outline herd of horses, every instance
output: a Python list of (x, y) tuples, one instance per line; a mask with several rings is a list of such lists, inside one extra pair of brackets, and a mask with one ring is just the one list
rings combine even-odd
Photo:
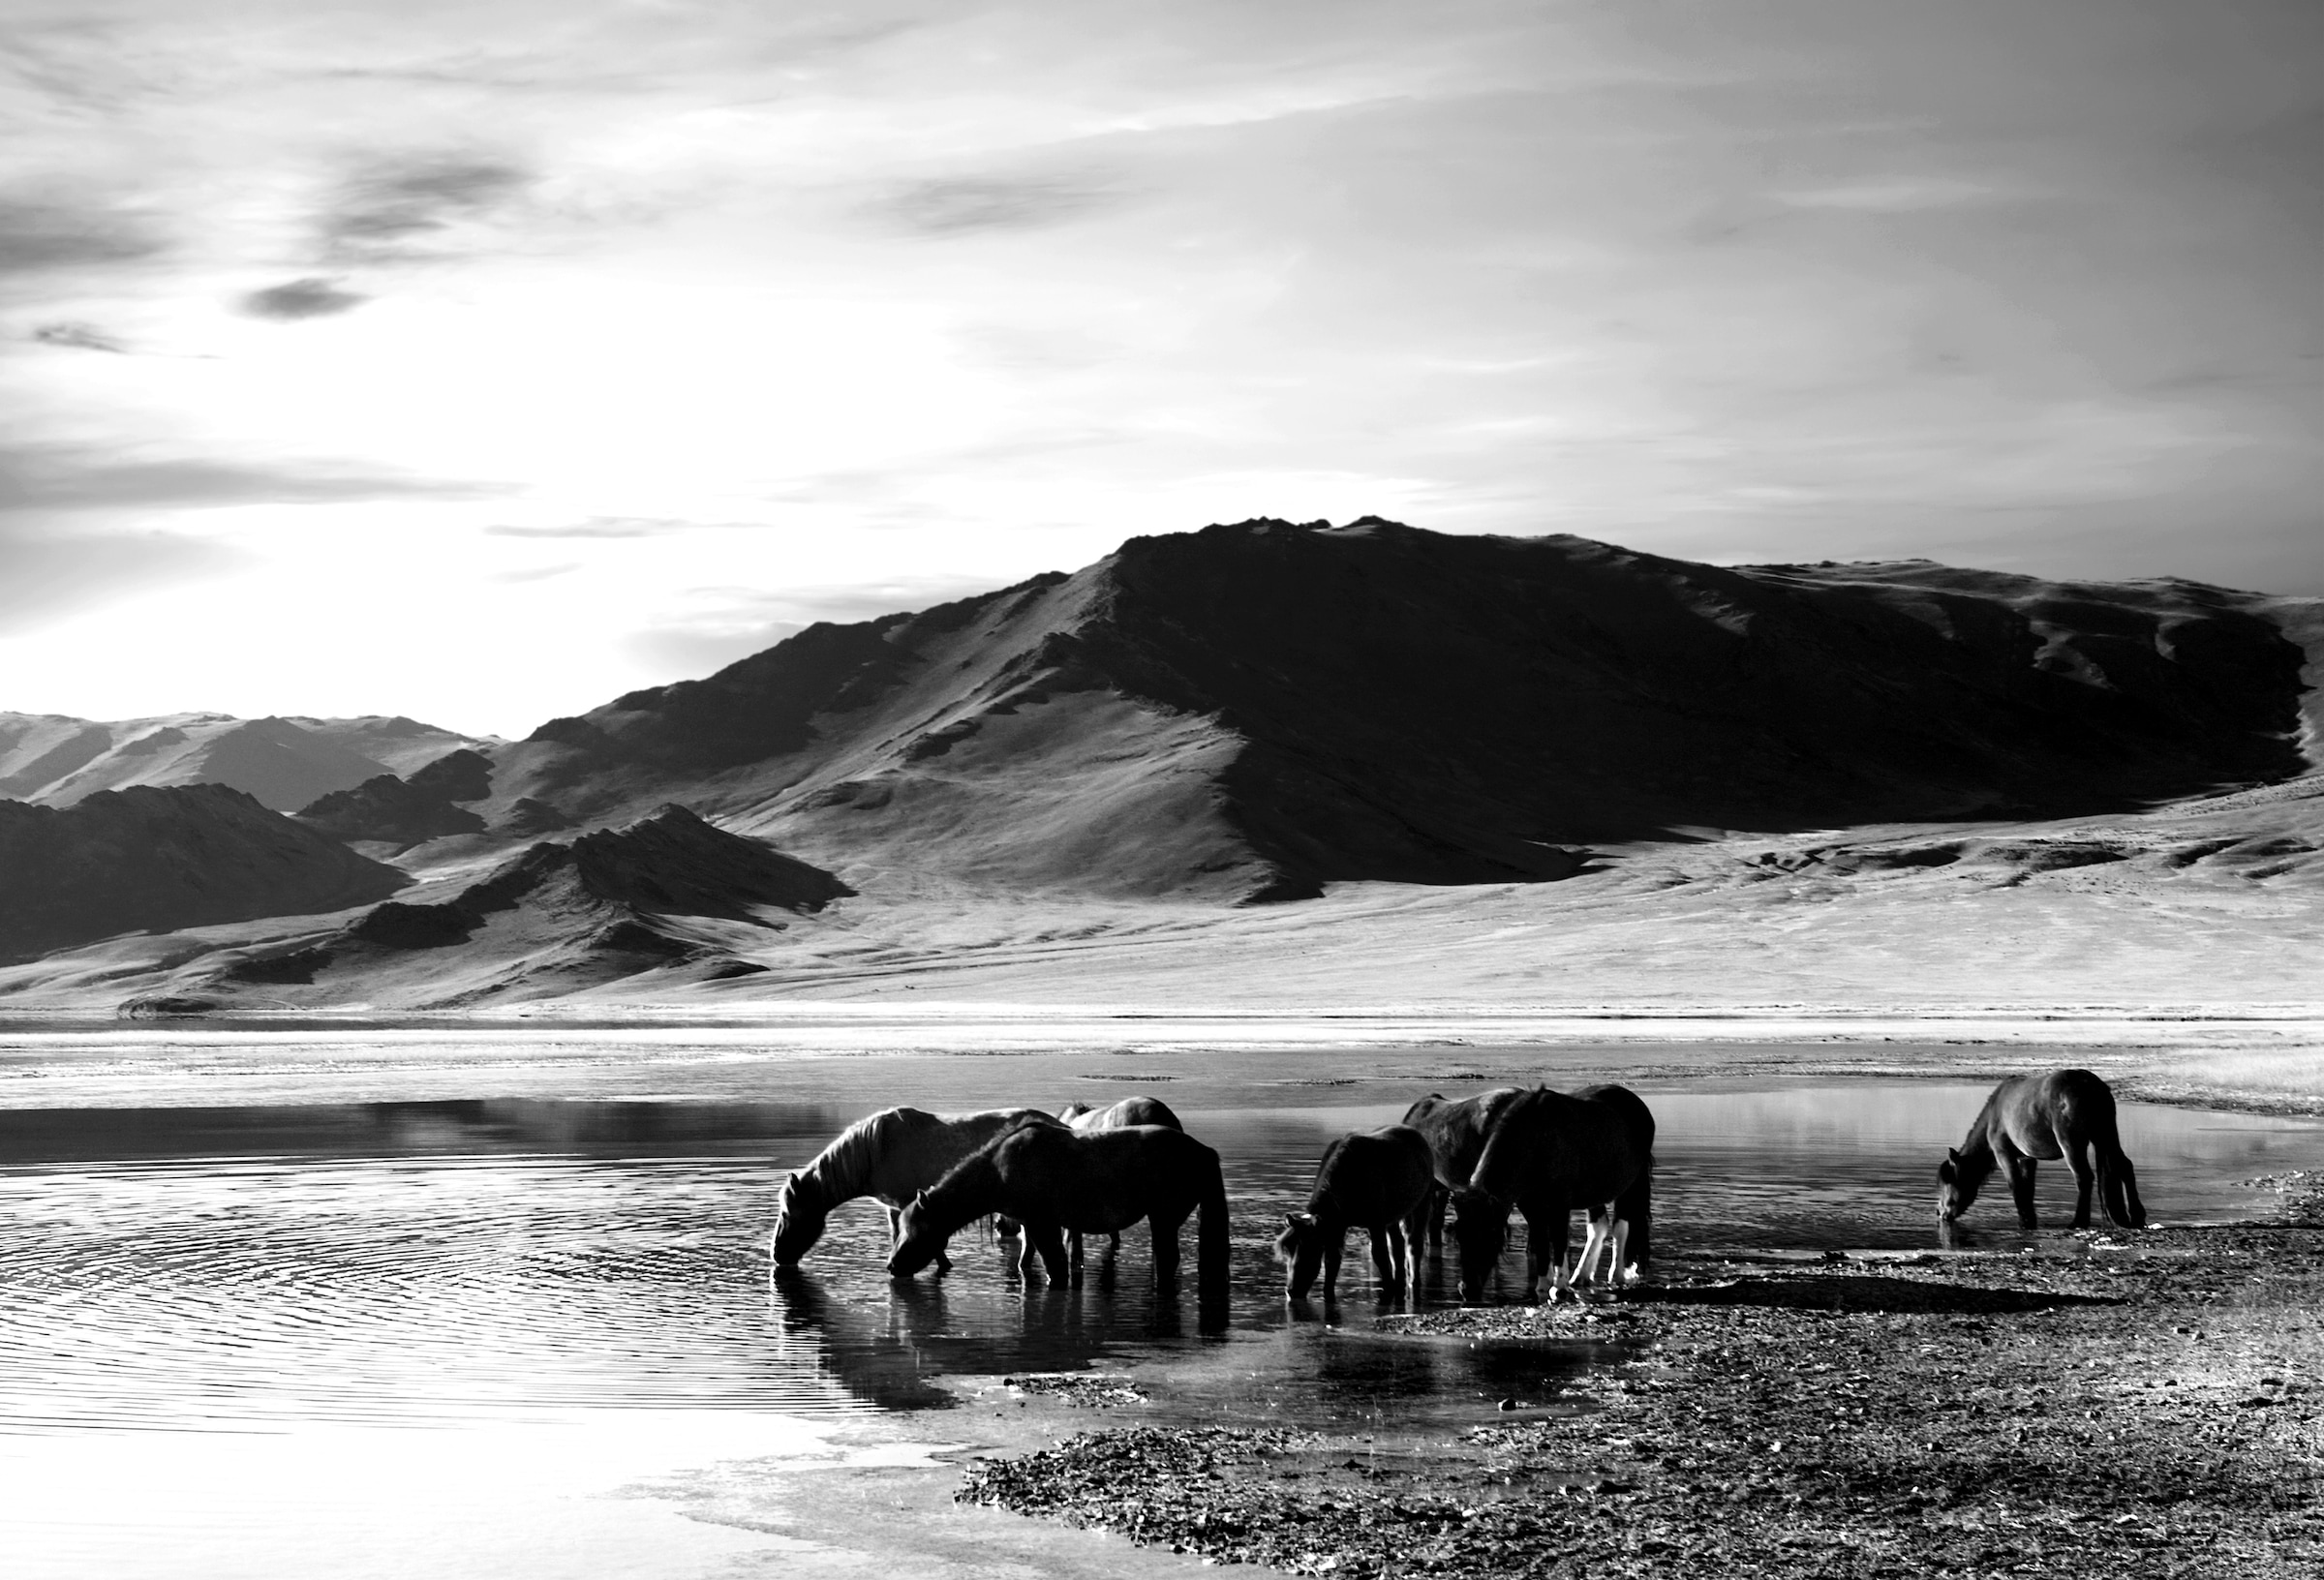
[[(1291, 1300), (1305, 1299), (1319, 1280), (1332, 1296), (1348, 1231), (1365, 1230), (1382, 1287), (1409, 1287), (1424, 1249), (1440, 1254), (1450, 1207), (1462, 1302), (1480, 1304), (1502, 1258), (1513, 1209), (1528, 1225), (1525, 1299), (1555, 1298), (1583, 1285), (1631, 1283), (1651, 1256), (1655, 1120), (1645, 1102), (1624, 1086), (1604, 1083), (1571, 1093), (1506, 1086), (1455, 1101), (1432, 1094), (1413, 1104), (1399, 1123), (1337, 1138), (1325, 1150), (1305, 1210), (1291, 1213), (1275, 1244)], [(892, 1107), (853, 1124), (783, 1184), (771, 1248), (776, 1268), (793, 1267), (818, 1240), (834, 1206), (868, 1195), (890, 1212), (892, 1277), (950, 1267), (946, 1242), (971, 1223), (991, 1217), (1001, 1239), (1020, 1238), (1019, 1267), (1061, 1284), (1082, 1257), (1082, 1238), (1149, 1223), (1156, 1280), (1176, 1278), (1180, 1227), (1197, 1219), (1197, 1270), (1207, 1300), (1223, 1302), (1230, 1252), (1228, 1200), (1218, 1153), (1192, 1138), (1161, 1100), (1137, 1096), (1101, 1109), (1075, 1103), (1056, 1115), (1025, 1107), (949, 1116)], [(2033, 1230), (2036, 1162), (2065, 1158), (2078, 1185), (2074, 1229), (2089, 1227), (2095, 1189), (2110, 1221), (2128, 1228), (2146, 1224), (2131, 1164), (2120, 1144), (2114, 1095), (2100, 1077), (2081, 1069), (2005, 1079), (1939, 1169), (1941, 1223), (1956, 1222), (1997, 1170), (2006, 1173), (2022, 1227)], [(1568, 1268), (1571, 1214), (1586, 1211), (1588, 1228), (1577, 1261)]]

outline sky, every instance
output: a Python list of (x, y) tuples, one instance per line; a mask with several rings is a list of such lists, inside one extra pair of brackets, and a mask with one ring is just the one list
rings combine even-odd
[(1128, 537), (1264, 515), (1343, 521), (1369, 512), (1446, 532), (1570, 532), (1716, 562), (1909, 557), (2095, 579), (2172, 574), (2277, 592), (2324, 594), (2324, 7), (2315, 0), (1087, 0), (1026, 4), (696, 0), (0, 0), (0, 710), (121, 718), (198, 709), (250, 715), (405, 714), (455, 729), (515, 736), (635, 687), (706, 673), (818, 619), (854, 620), (1089, 563)]

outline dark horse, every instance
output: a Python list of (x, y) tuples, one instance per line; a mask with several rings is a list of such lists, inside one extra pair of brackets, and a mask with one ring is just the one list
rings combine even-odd
[(1417, 1130), (1427, 1139), (1434, 1161), (1435, 1182), (1424, 1211), (1429, 1248), (1442, 1248), (1444, 1211), (1452, 1192), (1467, 1185), (1483, 1148), (1485, 1134), (1493, 1115), (1521, 1093), (1518, 1087), (1500, 1087), (1462, 1100), (1449, 1100), (1434, 1092), (1411, 1105), (1401, 1122)]
[(1591, 1231), (1583, 1261), (1584, 1273), (1603, 1240), (1612, 1240), (1612, 1283), (1624, 1282), (1626, 1259), (1642, 1263), (1650, 1255), (1654, 1118), (1645, 1104), (1627, 1088), (1610, 1084), (1588, 1087), (1570, 1096), (1541, 1086), (1506, 1104), (1492, 1117), (1483, 1151), (1466, 1186), (1454, 1194), (1462, 1299), (1477, 1304), (1506, 1244), (1508, 1214), (1514, 1202), (1528, 1225), (1527, 1299), (1537, 1299), (1542, 1274), (1554, 1271), (1549, 1298), (1570, 1286), (1565, 1261), (1572, 1211), (1578, 1206), (1590, 1211)]
[(1432, 1198), (1435, 1169), (1428, 1141), (1419, 1130), (1402, 1124), (1339, 1137), (1325, 1150), (1305, 1212), (1287, 1214), (1287, 1226), (1275, 1242), (1278, 1259), (1288, 1269), (1286, 1296), (1296, 1301), (1307, 1295), (1321, 1268), (1326, 1300), (1332, 1300), (1347, 1230), (1358, 1227), (1369, 1231), (1374, 1264), (1383, 1286), (1406, 1285)]
[[(1076, 1131), (1090, 1132), (1124, 1128), (1139, 1125), (1156, 1125), (1180, 1132), (1184, 1128), (1173, 1110), (1161, 1099), (1140, 1095), (1122, 1099), (1103, 1108), (1084, 1102), (1070, 1102), (1058, 1110), (1056, 1117)], [(994, 1219), (995, 1237), (1011, 1237), (1020, 1232), (1021, 1225), (1003, 1213)], [(1067, 1237), (1070, 1257), (1078, 1261), (1084, 1254), (1080, 1232), (1070, 1231)], [(1109, 1236), (1109, 1253), (1119, 1250), (1119, 1234)]]
[[(899, 1232), (898, 1211), (913, 1195), (938, 1179), (964, 1157), (1002, 1133), (1027, 1122), (1062, 1129), (1050, 1115), (1032, 1109), (995, 1109), (963, 1115), (939, 1115), (904, 1106), (878, 1111), (851, 1125), (785, 1183), (779, 1197), (771, 1253), (777, 1267), (794, 1266), (820, 1238), (832, 1207), (869, 1194), (888, 1206), (892, 1237)], [(939, 1244), (934, 1258), (941, 1272), (951, 1265)]]
[(1230, 1250), (1227, 1200), (1217, 1152), (1178, 1131), (1152, 1125), (1085, 1133), (1053, 1124), (1022, 1126), (982, 1146), (906, 1204), (901, 1216), (901, 1236), (887, 1265), (892, 1277), (910, 1277), (937, 1256), (949, 1235), (979, 1216), (1004, 1212), (1024, 1226), (1026, 1270), (1037, 1253), (1052, 1283), (1062, 1283), (1070, 1276), (1063, 1232), (1116, 1233), (1145, 1218), (1151, 1227), (1154, 1276), (1159, 1284), (1175, 1276), (1179, 1261), (1178, 1229), (1198, 1212), (1198, 1272), (1206, 1312), (1215, 1301), (1223, 1312)]
[(2137, 1192), (2132, 1165), (2121, 1146), (2114, 1096), (2104, 1079), (2086, 1070), (2068, 1069), (2003, 1079), (1988, 1098), (1960, 1147), (1950, 1149), (1940, 1169), (1940, 1221), (1949, 1225), (1966, 1212), (1998, 1165), (2005, 1170), (2023, 1229), (2035, 1229), (2034, 1191), (2037, 1160), (2065, 1158), (2078, 1185), (2073, 1229), (2089, 1227), (2095, 1177), (2108, 1219), (2121, 1227), (2143, 1228), (2148, 1218)]

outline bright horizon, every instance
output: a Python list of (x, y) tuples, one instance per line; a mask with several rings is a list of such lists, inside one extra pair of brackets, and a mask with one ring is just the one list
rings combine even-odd
[(2097, 580), (2169, 574), (2283, 592), (2324, 593), (2324, 11), (2302, 0), (1719, 4), (803, 5), (406, 0), (18, 0), (0, 28), (0, 712), (404, 715), (511, 737), (636, 687), (705, 673), (818, 619), (856, 620), (1089, 563), (1128, 537), (1246, 518), (1387, 516), (1444, 532), (1573, 532), (1725, 562), (1907, 556)]

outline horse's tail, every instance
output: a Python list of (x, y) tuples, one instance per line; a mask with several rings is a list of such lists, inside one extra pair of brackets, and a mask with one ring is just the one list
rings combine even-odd
[(1641, 1170), (1630, 1185), (1616, 1199), (1615, 1216), (1629, 1224), (1626, 1252), (1632, 1262), (1642, 1266), (1650, 1260), (1652, 1253), (1652, 1183), (1654, 1161), (1650, 1152)]
[(2110, 1111), (2092, 1139), (2092, 1149), (2101, 1200), (2107, 1217), (2116, 1224), (2127, 1228), (2145, 1228), (2148, 1216), (2136, 1190), (2134, 1168), (2121, 1145), (2118, 1128)]
[(1200, 1328), (1206, 1331), (1221, 1331), (1227, 1326), (1232, 1249), (1228, 1201), (1220, 1163), (1213, 1152), (1208, 1159), (1198, 1203), (1197, 1285)]

